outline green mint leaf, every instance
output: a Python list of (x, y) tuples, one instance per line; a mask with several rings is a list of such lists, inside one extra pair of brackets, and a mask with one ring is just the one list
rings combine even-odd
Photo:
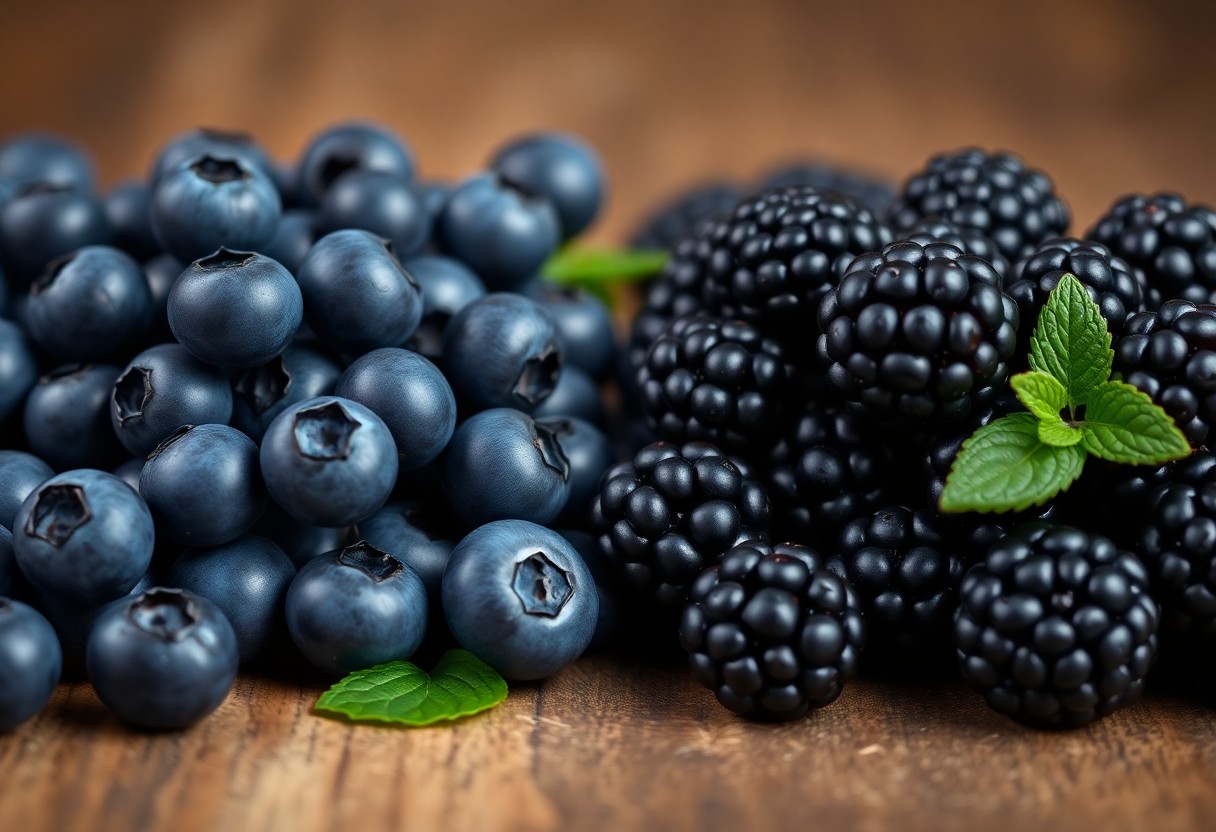
[(493, 707), (505, 699), (508, 691), (507, 684), (498, 673), (471, 653), (463, 650), (450, 650), (442, 656), (433, 672), (429, 675), (410, 662), (394, 661), (351, 673), (322, 694), (314, 708), (324, 715), (338, 715), (359, 723), (364, 721), (422, 726), (475, 714)]
[(1041, 421), (1060, 420), (1060, 410), (1069, 405), (1068, 394), (1062, 383), (1053, 376), (1043, 372), (1037, 371), (1015, 375), (1010, 381), (1012, 388), (1023, 405)]
[(1070, 425), (1058, 417), (1053, 421), (1040, 421), (1038, 425), (1038, 439), (1048, 445), (1059, 447), (1068, 447), (1079, 444), (1084, 438), (1084, 432), (1078, 426)]
[(555, 282), (586, 287), (596, 284), (613, 284), (639, 282), (660, 273), (670, 257), (670, 253), (662, 250), (634, 250), (586, 247), (567, 247), (554, 254), (543, 266), (541, 272), (544, 277)]
[(965, 441), (952, 467), (940, 500), (941, 510), (948, 512), (996, 512), (1019, 511), (1044, 502), (1067, 488), (1081, 475), (1086, 450), (1080, 445), (1062, 447), (1046, 444), (1039, 439), (1039, 422), (1032, 413), (1017, 413), (1002, 418), (980, 429)]
[(1187, 456), (1191, 451), (1189, 443), (1170, 417), (1143, 392), (1129, 384), (1108, 380), (1089, 397), (1082, 425), (1085, 449), (1096, 456), (1116, 462), (1141, 465), (1160, 464)]
[(1074, 275), (1066, 274), (1051, 293), (1040, 315), (1031, 339), (1030, 365), (1033, 370), (1049, 374), (1056, 378), (1066, 390), (1067, 404), (1075, 406), (1084, 403), (1110, 376), (1113, 360), (1111, 337), (1099, 308), (1090, 298), (1083, 284)]

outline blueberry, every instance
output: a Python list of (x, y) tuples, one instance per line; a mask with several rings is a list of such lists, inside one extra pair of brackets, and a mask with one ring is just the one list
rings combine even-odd
[[(76, 678), (86, 678), (86, 654), (88, 638), (98, 617), (113, 601), (83, 603), (76, 599), (64, 599), (33, 590), (31, 602), (49, 621), (55, 632), (62, 650), (64, 666), (64, 675)], [(152, 587), (154, 583), (150, 573), (146, 573), (123, 598), (135, 598)]]
[(20, 602), (0, 597), (0, 733), (10, 731), (37, 714), (46, 706), (60, 678), (62, 671), (62, 652), (54, 630), (44, 617), (32, 608)]
[(599, 385), (584, 372), (574, 367), (563, 367), (563, 369), (551, 394), (532, 411), (535, 418), (550, 418), (562, 416), (575, 416), (602, 427), (607, 419)]
[(324, 672), (339, 675), (393, 660), (406, 660), (417, 650), (426, 632), (428, 605), (425, 588), (417, 573), (396, 558), (362, 541), (317, 558), (302, 567), (289, 588), (286, 604), (287, 626), (294, 642), (307, 659)]
[(562, 529), (557, 532), (568, 541), (584, 561), (594, 580), (598, 602), (598, 611), (595, 631), (587, 650), (596, 650), (611, 641), (621, 628), (626, 610), (623, 602), (624, 590), (611, 565), (605, 561), (595, 537), (589, 533), (574, 529)]
[(168, 298), (174, 284), (186, 267), (172, 255), (165, 253), (156, 256), (144, 263), (144, 274), (152, 297), (153, 307), (151, 322), (148, 331), (148, 343), (160, 343), (172, 340), (172, 334), (168, 323), (167, 310)]
[(14, 548), (21, 571), (35, 588), (53, 597), (97, 603), (120, 597), (134, 586), (146, 572), (151, 561), (154, 538), (153, 520), (145, 503), (125, 482), (106, 472), (86, 469), (62, 473), (43, 482), (25, 499), (14, 520)]
[(466, 305), (449, 323), (444, 332), (443, 358), (445, 371), (462, 405), (474, 410), (496, 407), (511, 407), (526, 411), (538, 406), (553, 390), (562, 368), (562, 357), (553, 321), (534, 302), (516, 294), (494, 293)]
[(323, 233), (344, 229), (362, 229), (391, 241), (397, 256), (403, 258), (420, 251), (429, 239), (432, 221), (421, 198), (409, 182), (394, 174), (369, 170), (353, 170), (337, 178), (324, 194), (317, 215), (318, 228)]
[(599, 493), (599, 486), (602, 475), (616, 461), (611, 443), (605, 434), (591, 423), (575, 417), (558, 417), (541, 420), (554, 434), (569, 467), (570, 495), (560, 517), (562, 521), (572, 524), (585, 524), (589, 521), (592, 502)]
[(544, 280), (536, 280), (529, 284), (526, 293), (550, 314), (556, 326), (564, 360), (568, 366), (577, 367), (596, 379), (605, 377), (613, 368), (616, 354), (611, 313), (603, 301), (584, 290), (555, 284)]
[(268, 426), (287, 407), (310, 398), (332, 394), (342, 371), (330, 360), (315, 350), (299, 346), (292, 346), (265, 364), (243, 371), (233, 381), (233, 413), (231, 423), (256, 442), (260, 442)]
[(591, 573), (572, 546), (557, 533), (532, 523), (516, 520), (502, 520), (476, 528), (454, 548), (443, 577), (443, 608), (448, 625), (459, 643), (509, 679), (528, 680), (548, 677), (578, 658), (588, 646), (595, 630), (599, 604)]
[(310, 202), (306, 195), (301, 192), (296, 166), (292, 161), (271, 161), (269, 173), (281, 197), (284, 209), (298, 210), (308, 207)]
[(211, 713), (223, 702), (234, 682), (238, 667), (238, 646), (233, 627), (215, 604), (200, 596), (178, 589), (154, 588), (134, 598), (108, 606), (98, 618), (88, 639), (87, 656), (88, 675), (102, 703), (124, 720), (148, 728), (173, 729), (189, 727)]
[(178, 135), (165, 144), (158, 153), (151, 172), (151, 182), (155, 184), (166, 174), (174, 170), (184, 163), (204, 153), (240, 158), (247, 164), (269, 174), (273, 166), (268, 155), (249, 133), (205, 128), (199, 128)]
[(203, 153), (185, 161), (168, 171), (157, 182), (151, 195), (151, 221), (157, 237), (163, 248), (183, 262), (191, 262), (212, 253), (223, 246), (233, 249), (256, 250), (273, 236), (281, 216), (281, 202), (274, 184), (261, 169), (234, 155)]
[(200, 360), (228, 369), (246, 369), (266, 363), (281, 353), (291, 341), (303, 318), (303, 302), (299, 287), (289, 271), (277, 262), (259, 254), (220, 248), (217, 252), (196, 261), (183, 272), (174, 285), (168, 300), (167, 313), (170, 327), (176, 339)]
[(11, 596), (18, 580), (18, 569), (16, 565), (12, 533), (5, 527), (0, 525), (0, 596)]
[(26, 400), (23, 420), (26, 439), (32, 451), (57, 470), (81, 468), (109, 468), (124, 456), (123, 450), (111, 426), (109, 409), (112, 390), (120, 372), (119, 368), (109, 365), (74, 365), (62, 366), (40, 378)]
[(92, 191), (96, 177), (93, 164), (87, 153), (75, 144), (57, 135), (42, 133), (26, 133), (12, 137), (0, 145), (0, 180), (7, 180), (15, 186), (44, 183), (60, 186), (86, 193)]
[(184, 589), (213, 602), (230, 622), (235, 632), (241, 662), (246, 663), (266, 653), (284, 632), (284, 610), (287, 591), (296, 573), (295, 567), (280, 547), (262, 537), (247, 536), (212, 548), (186, 550), (171, 566), (166, 577), (167, 585)]
[(22, 503), (36, 487), (54, 475), (52, 468), (39, 458), (31, 454), (14, 450), (0, 450), (0, 526), (11, 531), (14, 527), (14, 520)]
[(63, 186), (37, 184), (20, 189), (14, 198), (0, 206), (0, 251), (11, 280), (19, 277), (26, 281), (38, 274), (54, 259), (82, 247), (107, 244), (110, 240), (111, 230), (102, 205), (94, 196)]
[(554, 205), (561, 225), (563, 240), (575, 237), (590, 225), (600, 210), (604, 198), (605, 178), (602, 161), (590, 147), (573, 136), (552, 132), (522, 136), (496, 152), (491, 166), (501, 179), (523, 193), (547, 198)]
[(472, 267), (490, 288), (498, 290), (513, 289), (534, 275), (557, 248), (560, 241), (560, 225), (554, 206), (547, 200), (529, 196), (509, 186), (492, 174), (483, 174), (460, 183), (450, 195), (438, 225), (438, 239), (444, 250)]
[(20, 407), (28, 392), (35, 384), (38, 378), (37, 361), (22, 331), (16, 324), (0, 319), (0, 423), (4, 422), (8, 417)]
[(149, 328), (154, 310), (153, 298), (143, 271), (131, 256), (111, 246), (88, 246), (53, 260), (31, 286), (26, 321), (32, 340), (63, 361), (87, 361), (112, 357), (138, 341)]
[(444, 489), (452, 510), (470, 527), (501, 519), (519, 519), (545, 524), (556, 518), (566, 504), (571, 491), (570, 466), (559, 444), (555, 430), (521, 412), (505, 408), (496, 408), (479, 413), (465, 421), (457, 430), (449, 446), (444, 471)]
[(316, 557), (342, 547), (350, 540), (349, 529), (344, 527), (330, 528), (301, 523), (271, 502), (253, 532), (270, 540), (283, 549), (298, 569)]
[(389, 504), (358, 524), (357, 535), (371, 545), (392, 555), (416, 572), (426, 588), (432, 608), (439, 609), (442, 576), (455, 542), (452, 530), (443, 520), (443, 512), (420, 501), (408, 501)]
[(303, 295), (307, 320), (318, 336), (338, 348), (349, 352), (360, 353), (381, 347), (403, 346), (417, 327), (422, 315), (423, 303), (420, 287), (402, 266), (384, 240), (364, 231), (350, 229), (332, 232), (318, 240), (296, 274)]
[(110, 408), (112, 426), (125, 448), (135, 456), (145, 456), (178, 427), (187, 424), (227, 424), (232, 414), (232, 391), (223, 372), (198, 361), (180, 344), (162, 344), (147, 349), (132, 359), (114, 386)]
[(139, 482), (145, 462), (145, 458), (131, 458), (115, 467), (112, 471), (113, 474), (138, 492), (139, 486)]
[(363, 405), (344, 399), (328, 396), (306, 400), (283, 411), (267, 429), (260, 451), (261, 467), (268, 491), (277, 504), (301, 522), (330, 527), (346, 526), (369, 516), (384, 504), (392, 490), (398, 471), (397, 455), (392, 436), (382, 420)]
[(403, 349), (383, 348), (363, 355), (348, 367), (337, 383), (335, 395), (360, 403), (382, 419), (392, 434), (397, 449), (399, 469), (405, 471), (420, 468), (439, 456), (453, 435), (456, 423), (456, 402), (450, 386), (438, 368), (424, 357)]
[(423, 309), (421, 322), (408, 342), (409, 348), (435, 362), (442, 356), (443, 331), (450, 319), (466, 306), (486, 294), (485, 286), (471, 270), (458, 260), (436, 255), (423, 255), (404, 261), (403, 266), (422, 289)]
[(434, 223), (438, 222), (448, 198), (454, 188), (450, 182), (431, 180), (416, 184), (419, 194), (428, 213)]
[(407, 182), (413, 180), (414, 162), (411, 152), (398, 138), (383, 128), (369, 123), (352, 122), (333, 126), (313, 138), (303, 154), (299, 167), (300, 191), (310, 197), (314, 203), (319, 203), (332, 184), (343, 174), (353, 171), (372, 171), (391, 174)]
[(141, 181), (125, 181), (111, 188), (104, 197), (102, 203), (105, 214), (112, 230), (112, 244), (140, 262), (150, 259), (160, 253), (160, 245), (152, 229), (150, 211), (150, 191), (148, 185)]
[(249, 437), (232, 427), (211, 424), (197, 426), (185, 425), (171, 434), (150, 454), (141, 472), (139, 492), (146, 501), (161, 535), (178, 543), (199, 547), (210, 547), (235, 540), (251, 530), (265, 508), (266, 498), (259, 467), (258, 448)]
[(292, 274), (297, 274), (310, 249), (316, 240), (316, 231), (315, 218), (312, 212), (300, 209), (284, 211), (271, 238), (261, 246), (260, 253), (280, 263)]

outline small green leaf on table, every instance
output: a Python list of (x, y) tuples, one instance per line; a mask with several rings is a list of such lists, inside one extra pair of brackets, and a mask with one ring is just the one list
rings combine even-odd
[(568, 247), (558, 252), (542, 266), (542, 276), (555, 282), (574, 285), (631, 283), (647, 279), (660, 273), (670, 257), (670, 253), (664, 250), (640, 250), (591, 247)]

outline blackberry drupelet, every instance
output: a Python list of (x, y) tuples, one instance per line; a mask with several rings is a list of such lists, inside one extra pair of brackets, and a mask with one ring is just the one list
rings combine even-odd
[(1216, 645), (1216, 456), (1206, 451), (1200, 451), (1163, 473), (1166, 482), (1149, 493), (1143, 513), (1136, 549), (1151, 574), (1154, 598), (1160, 603), (1164, 620), (1174, 631), (1188, 631)]
[(660, 249), (674, 251), (682, 240), (691, 235), (700, 222), (719, 215), (729, 213), (745, 194), (734, 184), (723, 182), (710, 182), (692, 189), (663, 204), (659, 209), (648, 217), (630, 239), (630, 246), (639, 249)]
[(674, 442), (707, 441), (733, 453), (772, 443), (774, 433), (780, 426), (794, 373), (786, 368), (781, 347), (744, 322), (723, 320), (703, 313), (674, 320), (652, 345), (636, 379), (650, 427), (662, 439)]
[(977, 256), (991, 264), (1002, 279), (1003, 283), (1007, 282), (1010, 271), (1010, 262), (991, 239), (981, 232), (938, 217), (928, 217), (918, 222), (905, 232), (900, 233), (900, 237), (924, 245), (934, 242), (948, 243), (960, 249), (966, 254)]
[(1194, 448), (1210, 439), (1212, 425), (1216, 420), (1216, 306), (1195, 304), (1184, 300), (1167, 301), (1157, 312), (1141, 312), (1127, 322), (1124, 333), (1114, 344), (1114, 369), (1123, 379), (1146, 393), (1172, 417)]
[(706, 264), (711, 252), (708, 236), (709, 226), (703, 223), (696, 233), (686, 238), (678, 244), (661, 274), (649, 289), (642, 307), (632, 322), (628, 353), (630, 368), (635, 371), (642, 366), (650, 347), (674, 319), (704, 311), (704, 288), (706, 276)]
[(1006, 383), (1016, 343), (1018, 316), (1016, 304), (1000, 290), (1000, 277), (989, 263), (946, 243), (921, 244), (905, 240), (856, 258), (838, 284), (824, 298), (819, 311), (818, 354), (831, 384), (841, 396), (872, 418), (904, 422), (951, 421), (961, 419), (993, 398)]
[(784, 538), (827, 548), (834, 545), (839, 530), (849, 522), (872, 511), (889, 496), (894, 465), (893, 455), (866, 420), (842, 406), (811, 401), (806, 404), (797, 419), (782, 434), (769, 456), (765, 482), (772, 502), (774, 532)]
[(604, 558), (620, 570), (632, 587), (654, 597), (660, 604), (673, 605), (686, 600), (689, 586), (704, 569), (717, 563), (724, 552), (742, 540), (763, 536), (769, 521), (769, 501), (764, 489), (743, 465), (707, 443), (691, 443), (681, 446), (658, 441), (641, 449), (632, 460), (616, 464), (603, 475), (600, 492), (593, 505), (592, 518)]
[(739, 318), (757, 326), (768, 336), (802, 343), (813, 326), (819, 302), (857, 254), (877, 250), (891, 241), (890, 231), (869, 209), (842, 195), (809, 187), (776, 189), (742, 201), (726, 220), (710, 222), (706, 232), (710, 255), (704, 260), (706, 275), (704, 301), (710, 311), (728, 318)]
[(1110, 249), (1100, 243), (1069, 238), (1058, 238), (1043, 242), (1029, 255), (1020, 261), (1006, 280), (1005, 290), (1018, 304), (1020, 321), (1018, 356), (1027, 354), (1031, 335), (1049, 295), (1065, 274), (1073, 273), (1085, 287), (1092, 300), (1098, 305), (1112, 337), (1117, 338), (1122, 333), (1129, 316), (1145, 310), (1145, 294), (1142, 280), (1125, 261), (1111, 253)]
[(1183, 299), (1199, 304), (1216, 303), (1216, 211), (1206, 205), (1186, 203), (1181, 196), (1171, 193), (1160, 193), (1153, 195), (1129, 195), (1119, 199), (1088, 233), (1088, 237), (1109, 247), (1112, 252), (1143, 273), (1148, 292), (1149, 308), (1155, 308), (1164, 301)]
[(877, 216), (884, 216), (895, 196), (895, 186), (893, 182), (863, 171), (839, 167), (817, 161), (804, 161), (785, 165), (768, 173), (762, 180), (758, 190), (763, 191), (780, 188), (808, 186), (823, 190), (830, 190), (844, 195), (862, 204)]
[(940, 217), (986, 234), (1009, 260), (1015, 260), (1027, 254), (1041, 241), (1064, 233), (1070, 222), (1068, 207), (1056, 196), (1051, 180), (1042, 172), (1028, 168), (1019, 157), (1006, 153), (989, 153), (979, 149), (971, 148), (932, 157), (925, 168), (907, 181), (891, 207), (888, 220), (897, 233), (909, 229), (927, 217)]
[(992, 548), (982, 563), (972, 568), (964, 579), (954, 626), (954, 642), (965, 681), (984, 696), (992, 708), (1018, 721), (1039, 727), (1080, 727), (1136, 700), (1143, 690), (1146, 676), (1157, 654), (1158, 609), (1148, 592), (1148, 576), (1143, 564), (1132, 553), (1119, 549), (1109, 539), (1068, 526), (1026, 523)]
[(811, 708), (826, 706), (840, 696), (844, 683), (854, 676), (863, 644), (863, 620), (855, 596), (844, 579), (822, 568), (822, 559), (812, 550), (792, 544), (772, 544), (752, 539), (733, 548), (723, 558), (721, 564), (707, 569), (695, 582), (680, 625), (680, 637), (696, 680), (715, 693), (720, 703), (733, 712), (756, 719), (782, 721), (800, 718)]

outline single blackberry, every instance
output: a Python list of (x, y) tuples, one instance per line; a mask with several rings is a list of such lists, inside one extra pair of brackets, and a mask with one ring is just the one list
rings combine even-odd
[(1184, 299), (1164, 303), (1158, 311), (1137, 313), (1127, 322), (1123, 336), (1114, 343), (1114, 369), (1123, 379), (1146, 393), (1172, 417), (1194, 448), (1207, 442), (1216, 416), (1216, 306), (1195, 304)]
[(991, 264), (1005, 282), (1010, 272), (1010, 262), (991, 239), (981, 232), (938, 217), (928, 217), (918, 222), (905, 232), (901, 233), (899, 237), (924, 245), (936, 242), (948, 243), (960, 249), (966, 254), (977, 256)]
[(1072, 238), (1058, 238), (1043, 242), (1029, 255), (1018, 263), (1006, 281), (1005, 290), (1018, 304), (1020, 321), (1018, 356), (1027, 355), (1031, 335), (1048, 296), (1066, 274), (1074, 274), (1085, 287), (1092, 300), (1098, 305), (1112, 337), (1121, 335), (1129, 316), (1145, 310), (1145, 294), (1142, 280), (1124, 260), (1115, 256), (1103, 244)]
[(983, 562), (973, 567), (964, 578), (954, 625), (954, 641), (963, 676), (970, 686), (984, 695), (992, 708), (1016, 720), (1039, 727), (1079, 727), (1134, 701), (1141, 693), (1157, 651), (1158, 609), (1148, 592), (1148, 576), (1143, 564), (1132, 553), (1119, 549), (1109, 539), (1067, 526), (1031, 522), (1023, 525), (991, 549)]
[(1013, 357), (1019, 320), (1015, 303), (1000, 290), (1000, 277), (989, 263), (945, 243), (920, 244), (906, 240), (856, 258), (838, 284), (824, 297), (819, 313), (818, 355), (836, 392), (873, 418), (914, 422), (959, 420), (991, 400), (1008, 380), (1008, 361)]
[(689, 586), (704, 569), (715, 564), (735, 543), (765, 534), (769, 520), (769, 498), (744, 464), (707, 443), (691, 443), (681, 446), (659, 441), (643, 448), (629, 461), (616, 464), (605, 473), (591, 514), (603, 556), (620, 570), (632, 586), (667, 606), (686, 600)]
[(642, 306), (632, 322), (629, 344), (627, 352), (629, 364), (634, 373), (643, 365), (650, 347), (674, 319), (704, 311), (704, 290), (706, 275), (706, 263), (711, 251), (708, 236), (709, 227), (702, 223), (698, 232), (680, 242), (658, 278), (648, 290)]
[(991, 238), (1006, 258), (1012, 261), (1027, 255), (1040, 241), (1064, 234), (1070, 222), (1068, 207), (1056, 196), (1051, 180), (1042, 172), (1028, 168), (1019, 157), (1006, 153), (990, 153), (973, 148), (931, 157), (924, 169), (911, 177), (893, 203), (888, 218), (896, 233), (908, 230), (927, 217), (941, 217), (963, 227), (975, 229)]
[(800, 718), (811, 709), (832, 703), (855, 673), (863, 643), (863, 621), (856, 599), (846, 581), (823, 568), (821, 558), (812, 550), (790, 544), (773, 545), (754, 539), (732, 548), (717, 566), (707, 569), (695, 582), (681, 620), (680, 637), (696, 680), (715, 693), (720, 703), (733, 712), (756, 719), (782, 721)]
[(884, 216), (895, 196), (895, 186), (893, 182), (867, 172), (834, 166), (823, 162), (812, 160), (787, 164), (771, 171), (762, 179), (758, 191), (765, 191), (777, 188), (800, 187), (806, 186), (838, 192), (862, 204), (877, 216)]
[(731, 452), (740, 452), (771, 442), (785, 410), (793, 374), (787, 370), (781, 348), (776, 342), (764, 338), (754, 327), (739, 321), (726, 321), (703, 313), (674, 320), (652, 345), (636, 379), (650, 427), (662, 439), (674, 442), (708, 441)]
[(1151, 309), (1171, 299), (1183, 299), (1198, 304), (1216, 303), (1216, 211), (1206, 205), (1185, 203), (1181, 196), (1171, 193), (1160, 193), (1153, 195), (1129, 195), (1119, 199), (1088, 233), (1088, 237), (1109, 247), (1112, 252), (1143, 273), (1148, 292), (1147, 300)]
[(1201, 451), (1175, 465), (1164, 477), (1166, 482), (1151, 490), (1145, 503), (1136, 549), (1147, 567), (1152, 578), (1154, 598), (1160, 603), (1165, 620), (1174, 631), (1189, 631), (1216, 643), (1216, 455)]
[(710, 251), (705, 261), (705, 305), (712, 313), (753, 323), (771, 338), (805, 340), (808, 327), (813, 327), (819, 302), (856, 255), (878, 249), (891, 241), (890, 231), (867, 208), (842, 195), (809, 187), (776, 189), (742, 201), (727, 219), (710, 222), (706, 232)]
[(639, 249), (658, 249), (674, 251), (682, 240), (691, 235), (699, 223), (717, 215), (729, 213), (744, 196), (743, 192), (733, 184), (725, 182), (711, 182), (696, 187), (663, 204), (657, 211), (647, 217), (630, 239), (630, 246)]
[(775, 533), (789, 539), (826, 548), (832, 546), (840, 529), (849, 522), (872, 511), (890, 495), (893, 455), (868, 422), (841, 405), (825, 405), (813, 400), (805, 405), (800, 415), (782, 435), (771, 452), (765, 480), (773, 506), (773, 524)]

